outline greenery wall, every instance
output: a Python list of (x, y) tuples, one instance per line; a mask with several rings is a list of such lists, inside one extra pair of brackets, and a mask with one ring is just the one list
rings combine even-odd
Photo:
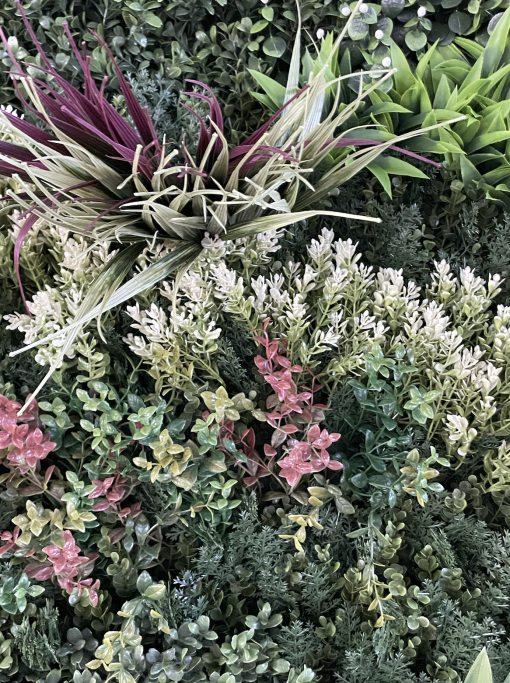
[[(457, 0), (370, 3), (195, 0), (93, 3), (34, 0), (19, 7), (8, 2), (0, 10), (4, 38), (1, 81), (0, 365), (0, 681), (159, 683), (434, 683), (509, 683), (510, 491), (510, 179), (510, 12), (504, 1)], [(70, 33), (90, 57), (88, 64), (71, 49)], [(345, 27), (347, 32), (338, 50), (332, 44)], [(151, 127), (131, 95), (150, 113)], [(52, 369), (36, 400), (31, 396)], [(114, 68), (108, 46), (126, 79)], [(396, 69), (380, 81), (381, 69)]]

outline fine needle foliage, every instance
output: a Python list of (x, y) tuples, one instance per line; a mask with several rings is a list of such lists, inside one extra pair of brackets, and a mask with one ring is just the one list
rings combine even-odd
[[(92, 77), (90, 56), (81, 56), (67, 24), (63, 24), (86, 82), (82, 92), (70, 85), (50, 64), (19, 3), (18, 8), (44, 65), (39, 69), (47, 81), (27, 75), (16, 59), (4, 34), (0, 32), (13, 65), (12, 79), (20, 100), (43, 124), (43, 129), (4, 111), (1, 116), (3, 127), (13, 141), (1, 143), (0, 170), (20, 182), (21, 193), (8, 193), (20, 209), (19, 231), (13, 260), (19, 277), (19, 254), (24, 238), (38, 222), (89, 237), (92, 245), (116, 241), (121, 247), (92, 283), (70, 326), (38, 343), (60, 336), (62, 358), (70, 348), (83, 325), (176, 272), (181, 274), (205, 248), (220, 241), (231, 241), (284, 227), (319, 214), (353, 218), (349, 213), (321, 211), (321, 201), (391, 146), (389, 142), (336, 156), (337, 147), (344, 147), (343, 135), (334, 135), (370, 91), (363, 92), (339, 112), (339, 88), (329, 115), (320, 121), (325, 89), (324, 69), (311, 76), (307, 85), (285, 102), (285, 106), (235, 148), (229, 150), (221, 108), (213, 92), (200, 82), (190, 81), (199, 91), (185, 94), (205, 102), (209, 110), (209, 126), (193, 109), (201, 128), (195, 157), (188, 152), (184, 138), (180, 150), (158, 140), (148, 111), (138, 104), (106, 44), (102, 44), (112, 61), (131, 120), (125, 120), (104, 96), (105, 79), (99, 88)], [(171, 252), (124, 283), (144, 247), (170, 238), (173, 248)], [(374, 88), (390, 77), (392, 72), (383, 70)], [(391, 143), (424, 132), (423, 129), (393, 139)], [(55, 362), (48, 370), (47, 379), (56, 367)]]

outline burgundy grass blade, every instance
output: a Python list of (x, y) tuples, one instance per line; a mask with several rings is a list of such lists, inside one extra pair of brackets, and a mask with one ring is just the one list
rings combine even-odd
[[(198, 86), (206, 90), (210, 96), (208, 97), (200, 93), (192, 92), (183, 92), (182, 94), (197, 98), (203, 100), (208, 104), (210, 113), (210, 120), (223, 135), (224, 131), (224, 123), (221, 108), (217, 99), (213, 91), (208, 86), (201, 82), (191, 79), (186, 79), (186, 82), (188, 82)], [(209, 165), (212, 165), (221, 151), (223, 146), (222, 140), (218, 138), (214, 146)], [(214, 131), (215, 130), (211, 124), (209, 131), (209, 140), (212, 136)]]
[[(284, 159), (290, 161), (299, 162), (299, 159), (291, 155), (287, 152), (277, 147), (266, 145), (262, 145), (257, 148), (257, 153), (262, 152), (266, 152), (270, 155), (273, 154), (277, 154), (281, 155)], [(253, 145), (242, 144), (238, 146), (230, 152), (229, 156), (229, 160), (233, 160), (246, 154), (253, 148)]]
[[(66, 22), (64, 28), (71, 46), (85, 77), (85, 93), (80, 92), (56, 72), (45, 54), (21, 5), (20, 0), (16, 0), (17, 6), (27, 30), (45, 65), (40, 70), (51, 75), (62, 90), (58, 92), (45, 83), (35, 80), (33, 82), (43, 105), (57, 127), (74, 140), (83, 145), (91, 152), (112, 158), (115, 153), (120, 154), (127, 161), (131, 162), (137, 147), (141, 145), (146, 150), (154, 149), (156, 155), (161, 154), (161, 147), (147, 108), (142, 108), (134, 96), (119, 68), (111, 51), (101, 38), (94, 34), (111, 58), (130, 114), (134, 122), (139, 134), (125, 120), (104, 97), (104, 79), (100, 91), (96, 86), (90, 70), (90, 57), (81, 55)], [(158, 165), (146, 155), (142, 155), (139, 166), (150, 179)], [(25, 78), (23, 71), (12, 53), (4, 34), (0, 33), (18, 73), (14, 76)], [(103, 145), (94, 145), (91, 133), (102, 139)], [(43, 120), (43, 115), (37, 111), (33, 112)], [(26, 106), (33, 110), (26, 101)]]
[(16, 0), (16, 6), (21, 15), (26, 28), (30, 36), (33, 43), (44, 62), (52, 74), (56, 73), (52, 66), (43, 49), (37, 38), (36, 34), (27, 18), (23, 8), (20, 0)]
[(31, 152), (25, 148), (15, 144), (4, 141), (0, 141), (0, 153), (12, 157), (17, 160), (23, 162), (32, 162), (37, 161), (35, 156)]
[[(368, 146), (366, 145), (375, 146), (383, 144), (383, 142), (363, 139), (347, 138), (341, 138), (337, 142), (335, 146), (338, 147), (361, 146)], [(388, 148), (434, 166), (440, 169), (441, 164), (418, 154), (394, 145), (390, 145)]]
[(12, 114), (5, 112), (3, 112), (11, 124), (24, 134), (28, 136), (36, 142), (46, 146), (65, 155), (69, 154), (63, 145), (57, 143), (55, 139), (51, 136), (36, 126)]
[(22, 169), (6, 162), (0, 161), (0, 174), (9, 177), (11, 177), (17, 174), (22, 180), (26, 181), (30, 181), (30, 176)]
[(198, 97), (207, 101), (211, 111), (211, 119), (216, 125), (222, 134), (224, 131), (224, 125), (222, 112), (218, 101), (213, 91), (206, 85), (202, 82), (190, 79), (185, 80), (204, 89), (210, 94), (210, 97), (208, 98), (201, 94), (192, 92), (190, 93), (182, 93)]
[[(276, 147), (262, 145), (256, 148), (256, 152), (250, 156), (240, 168), (239, 173), (244, 174), (248, 173), (256, 166), (260, 163), (268, 161), (273, 155), (279, 155), (287, 161), (299, 163), (299, 159)], [(229, 164), (228, 169), (229, 173), (233, 172), (239, 162), (239, 157), (243, 156), (251, 150), (253, 146), (247, 145), (240, 145), (233, 150), (229, 156)]]
[(113, 54), (107, 45), (96, 33), (90, 31), (106, 51), (110, 58), (114, 66), (119, 83), (126, 102), (127, 107), (135, 125), (145, 145), (152, 143), (154, 144), (158, 153), (160, 152), (161, 148), (151, 119), (147, 107), (143, 108), (133, 94), (129, 85), (125, 79), (121, 71)]
[(197, 177), (207, 178), (208, 174), (202, 171), (202, 172), (194, 168), (190, 167), (190, 168), (183, 168), (177, 176), (177, 178), (182, 178), (186, 176), (186, 175), (199, 176)]
[(196, 117), (199, 122), (200, 126), (200, 131), (199, 140), (197, 146), (197, 160), (199, 164), (201, 161), (210, 141), (211, 136), (201, 116), (188, 105), (184, 103), (181, 103), (182, 106)]
[[(88, 126), (93, 125), (94, 129), (101, 132), (105, 141), (110, 137), (117, 142), (121, 142), (130, 146), (134, 149), (139, 145), (143, 145), (143, 141), (125, 120), (110, 104), (103, 110), (108, 112), (108, 120), (113, 118), (113, 126), (105, 126), (105, 119), (93, 104), (63, 79), (59, 77), (58, 81), (68, 96), (67, 100), (58, 93), (50, 88), (44, 83), (34, 80), (41, 101), (47, 111), (53, 115), (57, 124), (63, 120), (70, 125), (75, 125), (77, 121), (86, 121)], [(44, 120), (39, 112), (34, 111), (40, 118)], [(115, 134), (111, 136), (111, 130), (115, 130)], [(43, 91), (44, 87), (51, 95)]]

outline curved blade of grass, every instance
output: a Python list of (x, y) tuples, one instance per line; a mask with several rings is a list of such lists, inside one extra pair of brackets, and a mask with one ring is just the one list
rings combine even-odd
[[(288, 77), (284, 99), (284, 105), (298, 92), (299, 88), (300, 63), (301, 51), (301, 29), (302, 31), (301, 13), (299, 4), (299, 0), (296, 2), (298, 17), (298, 23), (292, 54)], [(283, 116), (287, 110), (285, 108), (281, 115)]]
[[(103, 295), (102, 306), (97, 319), (97, 323), (98, 333), (106, 344), (101, 328), (101, 316), (108, 301), (117, 288), (120, 287), (134, 265), (138, 257), (142, 252), (146, 245), (145, 240), (132, 244), (117, 254), (107, 263), (105, 267), (110, 266), (105, 278), (96, 289), (96, 285), (100, 279), (104, 271), (102, 271), (100, 275), (92, 284), (89, 288), (87, 294), (87, 298), (91, 292), (95, 301), (97, 296)], [(82, 312), (79, 308), (77, 315)]]
[[(116, 255), (107, 263), (88, 289), (85, 297), (75, 315), (75, 321), (68, 331), (64, 329), (59, 332), (57, 336), (65, 335), (65, 341), (61, 348), (60, 353), (50, 366), (49, 370), (32, 395), (31, 399), (36, 397), (62, 361), (66, 354), (71, 348), (83, 325), (76, 323), (85, 318), (92, 310), (99, 309), (94, 317), (98, 317), (98, 327), (101, 337), (99, 318), (101, 314), (107, 307), (111, 295), (124, 279), (133, 266), (137, 258), (145, 246), (146, 242), (138, 242), (131, 245)], [(28, 402), (17, 414), (22, 415), (29, 404)], [(103, 298), (102, 303), (98, 308), (97, 304)], [(24, 347), (18, 351), (24, 351), (28, 347)]]
[(460, 117), (438, 124), (414, 131), (401, 136), (396, 137), (389, 141), (382, 143), (376, 147), (358, 151), (351, 155), (348, 159), (349, 163), (346, 165), (344, 160), (332, 168), (328, 173), (324, 174), (320, 181), (316, 183), (314, 192), (308, 190), (302, 193), (294, 208), (299, 211), (327, 196), (331, 190), (344, 183), (351, 178), (395, 143), (417, 136), (427, 132), (465, 119), (465, 115)]
[(202, 250), (201, 244), (187, 243), (173, 251), (133, 277), (126, 283), (113, 292), (106, 304), (98, 304), (80, 316), (76, 315), (75, 320), (62, 330), (56, 332), (11, 353), (13, 356), (57, 338), (77, 328), (79, 329), (102, 313), (115, 307), (155, 285), (178, 269), (186, 267), (194, 261)]
[(499, 20), (490, 36), (481, 58), (481, 77), (486, 78), (496, 71), (501, 61), (505, 50), (510, 29), (510, 8), (508, 8)]
[(298, 222), (318, 216), (333, 216), (380, 223), (381, 219), (375, 217), (355, 215), (341, 212), (317, 210), (310, 210), (278, 215), (265, 216), (250, 220), (241, 222), (228, 228), (226, 235), (220, 235), (221, 239), (226, 241), (249, 237), (264, 232), (279, 229)]

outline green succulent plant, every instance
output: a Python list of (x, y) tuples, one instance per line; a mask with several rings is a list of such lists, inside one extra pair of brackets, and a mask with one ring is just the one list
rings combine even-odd
[[(387, 53), (366, 55), (367, 69), (351, 76), (352, 67), (349, 50), (331, 59), (335, 47), (331, 34), (323, 39), (320, 51), (314, 59), (307, 50), (304, 54), (299, 79), (301, 83), (326, 65), (325, 76), (327, 83), (345, 78), (329, 88), (329, 99), (337, 88), (341, 89), (340, 108), (345, 108), (361, 88), (370, 91), (364, 104), (349, 118), (344, 127), (345, 142), (354, 138), (385, 142), (417, 127), (426, 127), (462, 116), (463, 120), (434, 130), (426, 135), (405, 142), (405, 147), (413, 152), (439, 154), (450, 169), (454, 171), (472, 197), (484, 195), (507, 208), (510, 204), (510, 159), (508, 149), (510, 137), (510, 122), (507, 95), (510, 85), (508, 56), (509, 52), (510, 8), (499, 19), (485, 47), (469, 39), (457, 37), (452, 44), (444, 45), (439, 40), (420, 56), (416, 69), (412, 69), (399, 46), (389, 38)], [(406, 162), (382, 155), (367, 166), (380, 181), (390, 198), (393, 191), (388, 174), (414, 175)], [(278, 108), (285, 96), (285, 89), (270, 77), (252, 74), (264, 91), (263, 95), (253, 94), (271, 109)], [(372, 88), (384, 61), (396, 71), (383, 87)], [(324, 116), (329, 106), (327, 91), (324, 103)], [(289, 80), (296, 78), (296, 74), (290, 71)]]

